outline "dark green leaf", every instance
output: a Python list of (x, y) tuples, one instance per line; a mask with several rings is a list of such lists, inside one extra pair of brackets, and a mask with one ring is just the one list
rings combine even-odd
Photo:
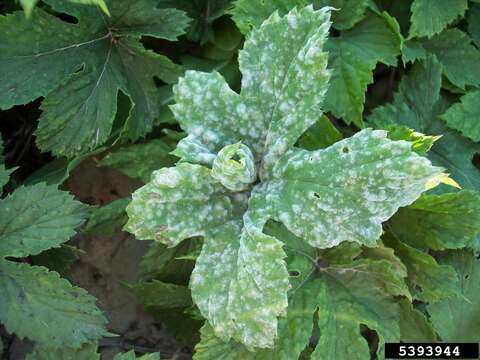
[(145, 135), (152, 127), (155, 120), (159, 115), (159, 99), (154, 76), (171, 83), (180, 73), (180, 69), (165, 57), (144, 49), (139, 40), (140, 36), (146, 35), (169, 40), (174, 40), (183, 33), (188, 21), (184, 13), (173, 9), (157, 9), (155, 0), (144, 0), (132, 2), (126, 0), (106, 1), (112, 17), (106, 17), (94, 7), (72, 4), (56, 0), (47, 0), (56, 11), (68, 13), (78, 18), (78, 24), (70, 24), (38, 8), (33, 11), (32, 18), (28, 20), (19, 12), (0, 17), (0, 46), (3, 50), (0, 56), (0, 108), (9, 108), (17, 104), (23, 104), (42, 96), (46, 97), (41, 106), (43, 111), (36, 134), (37, 143), (42, 150), (69, 157), (92, 150), (105, 142), (110, 134), (117, 109), (117, 94), (121, 91), (129, 97), (133, 105), (125, 124), (125, 130), (129, 138), (135, 139)]
[(463, 250), (449, 253), (446, 257), (441, 260), (442, 264), (453, 266), (457, 271), (460, 278), (461, 290), (459, 297), (442, 301), (428, 306), (428, 311), (435, 329), (443, 341), (448, 342), (479, 342), (480, 324), (478, 320), (480, 316), (480, 262), (471, 252)]
[(44, 184), (38, 184), (33, 186), (20, 188), (0, 202), (0, 257), (12, 256), (17, 257), (24, 257), (30, 255), (35, 255), (45, 250), (56, 247), (69, 240), (75, 233), (75, 228), (82, 224), (88, 213), (88, 208), (83, 204), (74, 200), (70, 194), (56, 190), (56, 186), (48, 186)]

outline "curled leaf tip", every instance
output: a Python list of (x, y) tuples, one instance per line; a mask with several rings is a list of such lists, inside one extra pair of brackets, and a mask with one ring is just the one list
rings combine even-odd
[(256, 172), (254, 156), (249, 148), (240, 142), (223, 147), (218, 154), (213, 163), (212, 172), (212, 177), (218, 180), (223, 185), (230, 190), (235, 191), (240, 191), (245, 190), (256, 180)]

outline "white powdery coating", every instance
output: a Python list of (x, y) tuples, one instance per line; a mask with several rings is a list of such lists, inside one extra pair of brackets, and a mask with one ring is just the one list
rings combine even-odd
[(248, 189), (255, 180), (256, 176), (255, 160), (253, 154), (247, 146), (237, 142), (236, 144), (228, 145), (221, 149), (214, 161), (212, 168), (212, 176), (230, 190), (235, 191), (242, 191)]
[(177, 147), (173, 153), (173, 154), (177, 156), (186, 162), (195, 163), (204, 165), (211, 166), (216, 156), (217, 155), (199, 141), (194, 135), (188, 135), (187, 137), (182, 139), (177, 145)]
[(319, 248), (333, 247), (344, 241), (355, 241), (368, 246), (374, 246), (382, 231), (381, 223), (389, 218), (401, 207), (411, 204), (425, 191), (428, 183), (442, 174), (442, 169), (431, 165), (430, 161), (414, 153), (409, 142), (401, 141), (392, 141), (386, 138), (386, 132), (366, 129), (349, 138), (336, 143), (327, 149), (312, 152), (299, 150), (290, 152), (278, 163), (273, 172), (274, 179), (268, 185), (267, 203), (274, 209), (276, 219), (282, 222), (295, 234), (306, 239), (312, 245)]
[(187, 71), (185, 75), (174, 88), (176, 104), (171, 107), (172, 111), (183, 129), (189, 134), (188, 140), (184, 139), (180, 142), (176, 154), (181, 156), (183, 160), (198, 163), (205, 163), (205, 154), (218, 152), (223, 146), (235, 143), (241, 140), (256, 151), (261, 149), (258, 140), (261, 136), (263, 126), (254, 119), (258, 115), (249, 108), (238, 94), (231, 90), (221, 75), (217, 72), (205, 73), (194, 71)]
[(181, 179), (181, 175), (178, 170), (179, 169), (173, 168), (166, 168), (164, 171), (160, 172), (155, 176), (154, 181), (157, 185), (165, 185), (172, 188), (177, 186)]
[[(299, 10), (295, 9), (282, 19), (275, 13), (257, 30), (252, 31), (239, 56), (240, 67), (242, 74), (242, 90), (240, 95), (231, 90), (221, 75), (216, 72), (210, 73), (187, 71), (185, 75), (174, 88), (176, 104), (171, 107), (174, 114), (181, 126), (192, 138), (181, 141), (175, 153), (185, 161), (206, 164), (206, 160), (211, 161), (211, 157), (204, 154), (217, 152), (224, 146), (241, 141), (251, 148), (258, 161), (263, 158), (264, 167), (269, 167), (322, 115), (321, 106), (327, 90), (330, 74), (327, 69), (328, 55), (323, 49), (330, 25), (330, 8), (314, 11), (312, 5)], [(203, 145), (189, 146), (193, 143)]]
[(204, 235), (206, 229), (218, 226), (229, 220), (233, 215), (232, 201), (224, 188), (210, 176), (210, 169), (202, 166), (184, 163), (172, 168), (163, 168), (153, 173), (151, 182), (134, 192), (131, 203), (127, 206), (127, 213), (130, 219), (124, 228), (134, 234), (139, 239), (150, 239), (160, 241), (171, 246), (177, 244), (185, 238)]
[(218, 337), (226, 341), (232, 338), (243, 343), (249, 348), (273, 347), (277, 329), (277, 316), (284, 313), (288, 303), (287, 292), (289, 288), (288, 273), (283, 259), (285, 255), (282, 249), (282, 243), (276, 239), (261, 233), (260, 229), (247, 226), (242, 229), (242, 221), (226, 223), (223, 228), (215, 229), (206, 236), (203, 248), (191, 277), (190, 286), (192, 290), (192, 297), (202, 313), (209, 321)]
[[(276, 12), (264, 22), (261, 28), (252, 32), (245, 43), (244, 49), (239, 56), (239, 62), (242, 75), (242, 96), (247, 104), (255, 108), (263, 114), (262, 122), (264, 129), (262, 133), (263, 155), (263, 172), (268, 172), (273, 165), (296, 141), (300, 135), (314, 123), (322, 114), (321, 107), (327, 90), (330, 73), (327, 69), (328, 55), (323, 49), (330, 25), (330, 8), (325, 8), (319, 11), (313, 11), (313, 7), (309, 6), (299, 10), (295, 9), (281, 19)], [(268, 174), (261, 174), (264, 179)]]
[(241, 231), (242, 223), (239, 221), (228, 223), (217, 229), (213, 229), (204, 243), (201, 254), (197, 259), (195, 268), (192, 273), (190, 280), (190, 287), (192, 290), (192, 297), (202, 313), (206, 317), (222, 338), (228, 340), (233, 334), (233, 328), (229, 313), (228, 302), (230, 294), (230, 285), (235, 276), (237, 267), (236, 263), (238, 248), (238, 241)]

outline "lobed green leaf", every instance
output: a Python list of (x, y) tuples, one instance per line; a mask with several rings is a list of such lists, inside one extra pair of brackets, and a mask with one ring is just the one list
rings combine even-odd
[(411, 19), (411, 26), (409, 32), (409, 37), (430, 37), (442, 31), (445, 27), (458, 18), (463, 16), (468, 7), (468, 0), (413, 0), (411, 7), (412, 14)]
[(480, 289), (480, 282), (478, 281), (480, 274), (480, 266), (479, 261), (471, 252), (464, 250), (458, 250), (449, 253), (446, 257), (442, 259), (442, 263), (453, 266), (457, 271), (460, 279), (460, 290), (459, 297), (445, 300), (432, 304), (427, 307), (434, 328), (444, 342), (477, 342), (480, 325), (477, 320), (479, 315)]
[(389, 223), (394, 234), (405, 243), (418, 248), (429, 248), (438, 250), (449, 249), (455, 249), (472, 246), (474, 240), (480, 233), (480, 193), (473, 191), (466, 190), (458, 192), (435, 195), (424, 195), (413, 204), (408, 207), (402, 209), (393, 217)]
[(56, 186), (48, 186), (43, 183), (28, 187), (21, 187), (0, 202), (0, 257), (23, 257), (37, 254), (53, 247), (58, 247), (63, 243), (69, 240), (75, 233), (75, 228), (83, 223), (88, 213), (88, 208), (83, 204), (74, 200), (70, 194), (56, 190)]
[(368, 122), (379, 128), (387, 128), (393, 124), (405, 126), (424, 134), (443, 135), (435, 143), (428, 154), (434, 165), (442, 166), (449, 171), (453, 179), (466, 188), (476, 190), (480, 189), (480, 171), (472, 162), (474, 155), (480, 151), (480, 146), (463, 137), (455, 131), (447, 129), (439, 117), (448, 107), (448, 101), (440, 94), (442, 74), (442, 65), (432, 56), (428, 56), (425, 60), (414, 65), (408, 75), (403, 77), (392, 103), (375, 108), (368, 118)]
[(447, 125), (463, 133), (463, 135), (471, 139), (476, 142), (480, 141), (480, 125), (475, 119), (480, 118), (480, 107), (478, 106), (480, 101), (480, 90), (469, 92), (461, 98), (461, 102), (453, 105), (440, 117), (446, 121)]
[(183, 33), (188, 23), (188, 19), (183, 12), (173, 9), (158, 9), (154, 0), (131, 1), (106, 1), (111, 17), (106, 17), (95, 8), (56, 0), (46, 0), (55, 10), (75, 16), (79, 24), (70, 24), (39, 8), (33, 11), (31, 19), (25, 19), (22, 13), (16, 12), (0, 17), (0, 45), (4, 50), (0, 56), (0, 108), (7, 109), (15, 105), (27, 103), (41, 96), (45, 96), (42, 106), (43, 111), (37, 131), (37, 143), (43, 151), (52, 151), (55, 155), (71, 157), (94, 149), (105, 142), (110, 135), (117, 110), (117, 96), (120, 91), (129, 97), (132, 107), (124, 126), (124, 131), (128, 138), (136, 139), (145, 135), (152, 128), (154, 121), (159, 115), (160, 97), (153, 77), (157, 77), (168, 83), (175, 81), (181, 70), (166, 57), (147, 51), (139, 41), (141, 36), (146, 35), (169, 40), (174, 40)]
[(41, 345), (56, 348), (67, 346), (74, 348), (80, 348), (84, 343), (98, 339), (107, 334), (105, 327), (107, 321), (100, 310), (95, 306), (95, 298), (89, 295), (85, 290), (73, 286), (54, 272), (49, 272), (46, 268), (4, 260), (0, 260), (0, 320), (9, 332), (13, 332), (20, 338), (26, 337), (37, 342)]

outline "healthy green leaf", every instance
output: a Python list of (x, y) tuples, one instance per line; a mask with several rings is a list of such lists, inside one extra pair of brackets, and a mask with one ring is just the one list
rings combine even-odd
[(398, 62), (396, 58), (400, 51), (401, 40), (399, 36), (399, 29), (393, 26), (387, 13), (379, 14), (368, 13), (366, 18), (351, 29), (343, 32), (339, 37), (330, 38), (326, 45), (326, 49), (330, 55), (329, 67), (332, 71), (332, 78), (325, 102), (326, 109), (349, 124), (353, 122), (356, 126), (363, 127), (362, 115), (365, 101), (365, 94), (368, 84), (373, 83), (373, 71), (378, 63), (393, 66)]
[(474, 189), (480, 189), (480, 172), (472, 162), (474, 155), (480, 151), (480, 146), (464, 138), (454, 130), (446, 129), (439, 117), (448, 107), (445, 99), (440, 95), (442, 66), (434, 57), (429, 56), (426, 60), (414, 65), (408, 75), (402, 78), (398, 90), (395, 94), (392, 103), (375, 108), (368, 118), (369, 123), (384, 129), (394, 124), (406, 126), (424, 134), (442, 135), (429, 152), (428, 156), (434, 164), (444, 167), (449, 171), (453, 179), (463, 187)]
[(478, 4), (472, 4), (472, 5), (469, 10), (468, 15), (468, 31), (474, 42), (477, 46), (478, 47), (480, 47), (480, 22), (479, 24), (478, 19), (480, 16), (480, 5)]
[(429, 54), (434, 54), (443, 67), (444, 74), (447, 78), (454, 86), (449, 86), (461, 92), (466, 86), (471, 85), (478, 86), (480, 82), (480, 77), (478, 73), (480, 66), (478, 62), (480, 59), (480, 51), (472, 44), (472, 40), (463, 32), (456, 28), (445, 30), (439, 34), (429, 39), (415, 39), (404, 42), (402, 58), (404, 63), (413, 62), (422, 59), (426, 59)]
[(306, 0), (265, 0), (260, 2), (249, 0), (236, 0), (230, 12), (237, 26), (243, 34), (248, 34), (252, 29), (260, 26), (270, 15), (276, 11), (281, 15), (285, 14), (295, 7), (303, 7), (309, 4), (313, 4), (316, 9), (326, 6), (331, 6), (337, 10), (332, 14), (333, 27), (340, 30), (349, 29), (364, 18), (369, 1), (365, 0), (316, 0), (312, 1)]
[(270, 17), (270, 15), (276, 11), (282, 16), (289, 12), (292, 9), (297, 6), (302, 7), (306, 6), (309, 2), (306, 0), (265, 0), (261, 2), (249, 0), (238, 0), (234, 2), (234, 6), (230, 11), (230, 13), (237, 26), (243, 34), (248, 34), (252, 29), (260, 27), (265, 20)]
[(314, 4), (318, 7), (326, 6), (330, 6), (338, 10), (332, 13), (332, 17), (333, 27), (339, 30), (345, 30), (351, 28), (359, 22), (364, 19), (366, 11), (368, 7), (371, 3), (367, 0), (314, 0)]
[(222, 16), (229, 9), (232, 0), (202, 0), (198, 1), (184, 0), (159, 0), (159, 7), (164, 8), (174, 8), (185, 11), (192, 20), (186, 35), (189, 40), (203, 44), (210, 40), (212, 40), (218, 35), (213, 32), (212, 26), (213, 22)]
[(412, 14), (411, 19), (411, 26), (409, 32), (409, 37), (430, 37), (442, 31), (445, 27), (458, 18), (463, 16), (468, 6), (468, 0), (414, 0), (411, 6), (411, 10)]
[(414, 308), (408, 300), (404, 299), (400, 303), (401, 307), (400, 324), (401, 338), (402, 342), (435, 342), (438, 340), (431, 324), (424, 313)]
[(10, 256), (15, 257), (23, 257), (36, 254), (53, 247), (58, 247), (63, 243), (69, 240), (75, 233), (74, 229), (83, 223), (88, 213), (88, 208), (80, 202), (75, 201), (71, 195), (57, 190), (56, 186), (48, 186), (44, 184), (40, 184), (32, 186), (20, 188), (0, 202), (0, 257)]
[(434, 143), (442, 137), (440, 136), (431, 136), (422, 134), (414, 131), (408, 127), (394, 124), (387, 127), (388, 133), (388, 138), (392, 140), (404, 140), (408, 141), (412, 143), (412, 150), (423, 156), (427, 155)]
[[(405, 265), (395, 253), (393, 249), (384, 245), (382, 240), (379, 246), (370, 248), (366, 247), (361, 248), (359, 252), (362, 257), (370, 260), (381, 261), (385, 261), (389, 262), (395, 272), (399, 277), (403, 278), (407, 272), (407, 268)], [(407, 299), (411, 301), (412, 297), (410, 293), (406, 294)], [(409, 279), (405, 279), (406, 283)]]
[(184, 241), (174, 248), (168, 248), (163, 244), (159, 242), (152, 243), (149, 250), (142, 259), (139, 266), (142, 280), (150, 280), (155, 279), (177, 283), (187, 283), (193, 267), (193, 261), (184, 260), (178, 259), (194, 252), (199, 254), (201, 246), (199, 239), (189, 239)]
[(324, 114), (319, 120), (306, 131), (298, 141), (298, 147), (308, 150), (316, 150), (326, 148), (331, 145), (343, 138), (342, 134), (338, 131), (329, 119)]
[(80, 256), (85, 254), (85, 252), (73, 246), (64, 244), (58, 248), (54, 248), (44, 251), (37, 255), (29, 257), (32, 261), (32, 264), (46, 267), (47, 268), (52, 271), (52, 270), (57, 272), (63, 276), (69, 276), (68, 272), (72, 265), (78, 260)]
[[(394, 249), (395, 253), (402, 261), (406, 267), (408, 276), (407, 281), (411, 292), (416, 299), (422, 301), (432, 303), (447, 298), (456, 296), (459, 291), (457, 274), (452, 267), (444, 265), (439, 265), (432, 256), (420, 250), (414, 248), (399, 241), (393, 235), (387, 235), (382, 238), (384, 243)], [(416, 234), (411, 237), (416, 237)]]
[(158, 309), (167, 309), (192, 306), (192, 300), (190, 295), (190, 291), (186, 286), (176, 285), (155, 280), (151, 282), (142, 282), (127, 286), (128, 290), (132, 292), (146, 308), (151, 307)]
[(424, 195), (413, 204), (400, 210), (389, 222), (392, 231), (401, 241), (418, 248), (430, 248), (439, 250), (446, 249), (456, 249), (471, 246), (474, 240), (480, 233), (480, 193), (473, 191), (464, 190), (459, 192), (436, 195)]
[(126, 198), (118, 199), (113, 201), (108, 204), (93, 210), (83, 231), (88, 234), (97, 234), (105, 236), (110, 236), (119, 232), (128, 220), (126, 214), (125, 210), (131, 199)]
[[(110, 15), (108, 8), (104, 1), (105, 0), (67, 0), (73, 3), (84, 4), (93, 4), (98, 6), (106, 15)], [(30, 17), (35, 6), (38, 2), (40, 0), (19, 0), (21, 4), (25, 11), (27, 17)]]
[(462, 30), (456, 29), (448, 29), (430, 39), (422, 41), (423, 46), (427, 52), (434, 54), (442, 65), (445, 76), (456, 86), (464, 90), (467, 85), (480, 86), (480, 50), (473, 45), (471, 40)]
[(46, 268), (4, 260), (0, 260), (0, 320), (5, 326), (7, 331), (15, 333), (20, 338), (28, 337), (44, 346), (57, 348), (68, 346), (79, 349), (83, 343), (95, 340), (107, 334), (105, 328), (106, 320), (101, 311), (95, 306), (95, 299), (84, 290), (73, 286), (54, 272), (49, 272)]
[(380, 127), (385, 127), (395, 123), (401, 125), (420, 131), (421, 133), (428, 134), (429, 127), (439, 114), (438, 107), (439, 107), (442, 67), (434, 57), (429, 57), (429, 59), (419, 64), (415, 64), (408, 76), (404, 77), (400, 83), (398, 91), (396, 92), (392, 103), (376, 108), (368, 118), (368, 121)]
[(136, 357), (134, 350), (129, 350), (131, 351), (121, 354), (122, 353), (117, 354), (114, 358), (114, 360), (137, 360), (135, 359), (142, 360), (160, 360), (160, 354), (158, 353), (145, 354), (145, 355), (138, 357)]
[(84, 344), (80, 349), (66, 348), (57, 349), (35, 345), (33, 351), (27, 355), (26, 360), (100, 360), (100, 354), (97, 353), (97, 343), (95, 342)]
[(420, 40), (416, 39), (409, 39), (411, 40), (404, 41), (402, 49), (402, 60), (404, 64), (408, 64), (410, 62), (414, 63), (416, 61), (425, 59), (427, 57), (427, 53)]
[[(375, 261), (362, 260), (355, 261), (348, 265), (338, 266), (333, 265), (324, 270), (322, 291), (319, 295), (319, 316), (320, 340), (311, 358), (316, 359), (327, 359), (338, 358), (363, 360), (371, 355), (366, 341), (359, 333), (361, 323), (376, 331), (379, 337), (379, 357), (381, 357), (384, 342), (398, 341), (400, 337), (399, 314), (398, 305), (394, 297), (408, 293), (402, 280), (387, 261)], [(368, 287), (363, 286), (369, 283)]]
[[(230, 57), (234, 57), (236, 51), (241, 44), (243, 39), (242, 35), (231, 18), (225, 16), (214, 22), (214, 38), (211, 45), (207, 47), (205, 54), (208, 58), (214, 59), (216, 56), (212, 56), (217, 50), (219, 54), (223, 51), (225, 60), (228, 58), (230, 52)], [(227, 81), (232, 77), (227, 74), (225, 76)], [(224, 72), (229, 68), (225, 65)]]
[(47, 96), (41, 105), (43, 111), (36, 134), (39, 147), (43, 150), (70, 157), (93, 149), (105, 142), (110, 134), (117, 109), (117, 96), (120, 91), (127, 95), (132, 103), (132, 107), (124, 126), (127, 137), (134, 139), (145, 135), (152, 128), (154, 121), (159, 115), (159, 95), (153, 77), (172, 83), (180, 73), (180, 69), (165, 57), (145, 49), (139, 41), (142, 34), (173, 41), (183, 33), (188, 21), (184, 13), (173, 9), (157, 9), (154, 0), (143, 0), (132, 3), (126, 0), (106, 2), (112, 17), (106, 17), (95, 8), (72, 4), (56, 0), (46, 0), (55, 10), (73, 15), (78, 19), (78, 24), (70, 24), (38, 8), (33, 11), (32, 19), (28, 20), (19, 12), (0, 17), (0, 46), (3, 50), (0, 56), (0, 108), (8, 108), (31, 101), (41, 96)]
[[(0, 320), (9, 332), (13, 332), (20, 338), (28, 337), (44, 347), (55, 348), (65, 347), (78, 348), (84, 343), (98, 338), (106, 334), (105, 326), (106, 320), (95, 304), (95, 299), (82, 289), (70, 285), (67, 281), (60, 278), (58, 273), (50, 272), (45, 268), (0, 259)], [(0, 202), (0, 257), (22, 257), (38, 254), (53, 247), (58, 247), (65, 242), (75, 233), (74, 229), (82, 223), (87, 215), (87, 207), (76, 201), (67, 193), (57, 190), (56, 186), (48, 186), (43, 183), (29, 187), (21, 187)]]
[(149, 181), (153, 171), (165, 167), (173, 166), (177, 159), (175, 156), (170, 155), (175, 146), (164, 139), (155, 139), (144, 144), (137, 144), (122, 148), (107, 155), (96, 164), (101, 167), (109, 167), (118, 170), (129, 177), (142, 179), (145, 183)]
[(459, 250), (450, 253), (441, 260), (443, 264), (450, 265), (456, 269), (460, 278), (461, 288), (460, 297), (445, 300), (428, 306), (428, 311), (435, 329), (443, 341), (450, 342), (477, 342), (479, 338), (480, 326), (478, 319), (480, 315), (480, 264), (478, 259), (470, 252), (463, 250)]
[(480, 152), (480, 145), (467, 139), (454, 130), (447, 129), (439, 120), (432, 129), (432, 134), (442, 134), (442, 138), (436, 142), (428, 156), (431, 160), (433, 164), (445, 167), (451, 175), (452, 179), (456, 181), (461, 186), (467, 189), (480, 190), (480, 168), (475, 165), (475, 160)]
[(4, 164), (0, 164), (0, 193), (5, 185), (7, 184), (10, 178), (10, 174), (17, 168), (10, 169), (6, 169)]
[(471, 91), (461, 98), (461, 102), (453, 105), (440, 117), (446, 121), (447, 125), (463, 133), (462, 134), (476, 142), (480, 141), (480, 125), (477, 119), (480, 119), (480, 90), (475, 91)]

